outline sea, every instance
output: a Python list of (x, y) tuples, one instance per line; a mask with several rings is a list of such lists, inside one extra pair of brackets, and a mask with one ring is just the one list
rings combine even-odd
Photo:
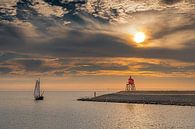
[[(78, 98), (83, 97), (93, 97), (93, 91), (49, 91), (44, 93), (45, 99), (42, 101), (34, 101), (33, 97), (33, 93), (28, 91), (0, 91), (0, 129), (195, 129), (195, 107), (189, 106), (160, 105), (129, 104), (117, 103), (95, 102), (89, 102), (77, 101)], [(97, 92), (97, 95), (108, 93), (109, 92)]]

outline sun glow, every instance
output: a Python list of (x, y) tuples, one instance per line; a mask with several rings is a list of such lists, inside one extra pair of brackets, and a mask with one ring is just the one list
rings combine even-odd
[(146, 37), (144, 33), (142, 32), (136, 32), (134, 36), (134, 40), (136, 43), (140, 43), (144, 42)]

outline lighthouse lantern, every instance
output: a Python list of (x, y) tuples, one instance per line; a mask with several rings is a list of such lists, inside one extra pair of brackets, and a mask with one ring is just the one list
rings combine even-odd
[(135, 91), (136, 90), (135, 83), (134, 79), (130, 76), (126, 85), (126, 89), (124, 90), (129, 91)]

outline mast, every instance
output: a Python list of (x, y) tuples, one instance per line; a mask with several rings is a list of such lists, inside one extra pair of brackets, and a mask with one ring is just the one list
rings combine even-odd
[(39, 97), (40, 95), (40, 79), (39, 77), (38, 83), (38, 87)]

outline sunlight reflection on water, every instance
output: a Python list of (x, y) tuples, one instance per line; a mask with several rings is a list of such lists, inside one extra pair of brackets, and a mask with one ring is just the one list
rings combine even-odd
[(31, 128), (42, 129), (133, 129), (131, 128), (140, 129), (154, 129), (161, 128), (165, 129), (174, 128), (182, 128), (193, 129), (195, 126), (194, 118), (195, 120), (195, 108), (188, 106), (176, 106), (158, 105), (126, 104), (91, 102), (84, 102), (76, 101), (77, 98), (84, 96), (91, 96), (94, 94), (91, 92), (46, 92), (44, 101), (35, 102), (32, 97), (32, 92), (0, 92), (0, 129), (27, 129)]

